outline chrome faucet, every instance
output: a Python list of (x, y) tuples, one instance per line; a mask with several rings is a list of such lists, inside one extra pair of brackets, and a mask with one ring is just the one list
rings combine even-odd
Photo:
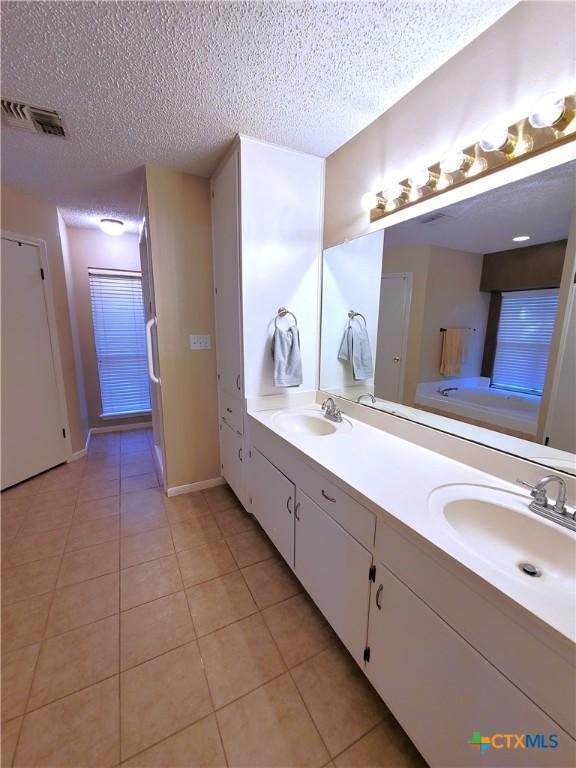
[(356, 403), (360, 403), (362, 399), (366, 397), (370, 398), (371, 403), (376, 403), (376, 399), (374, 395), (371, 393), (367, 392), (360, 395), (358, 397)]
[(325, 418), (338, 423), (342, 422), (342, 414), (340, 409), (336, 405), (332, 397), (328, 397), (322, 405), (322, 409), (325, 413)]
[[(541, 479), (537, 484), (533, 486), (529, 483), (521, 480), (516, 481), (521, 485), (530, 489), (530, 494), (533, 500), (529, 506), (530, 510), (546, 518), (572, 530), (576, 530), (576, 512), (570, 512), (566, 506), (567, 490), (565, 481), (559, 475), (548, 475)], [(554, 481), (558, 486), (558, 491), (554, 505), (548, 500), (547, 490), (547, 486)]]
[(437, 389), (437, 393), (438, 393), (445, 397), (448, 397), (448, 393), (452, 391), (458, 391), (459, 387), (447, 387), (445, 388), (439, 388)]

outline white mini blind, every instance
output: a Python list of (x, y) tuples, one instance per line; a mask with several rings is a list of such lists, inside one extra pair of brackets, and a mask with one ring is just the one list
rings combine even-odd
[(90, 294), (103, 416), (119, 416), (147, 412), (151, 410), (145, 339), (145, 323), (141, 273), (89, 270)]
[(497, 337), (496, 351), (492, 377), (492, 386), (534, 394), (542, 395), (547, 368), (550, 345), (557, 311), (558, 297), (557, 288), (547, 290), (533, 290), (502, 293), (502, 298)]

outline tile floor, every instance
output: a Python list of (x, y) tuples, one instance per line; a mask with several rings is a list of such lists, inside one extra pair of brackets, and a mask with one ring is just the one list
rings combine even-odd
[(105, 768), (118, 765), (174, 768), (232, 766), (246, 767), (421, 768), (423, 761), (251, 516), (245, 513), (227, 487), (168, 499), (158, 489), (149, 430), (95, 435), (86, 458), (55, 469), (2, 494), (2, 768)]

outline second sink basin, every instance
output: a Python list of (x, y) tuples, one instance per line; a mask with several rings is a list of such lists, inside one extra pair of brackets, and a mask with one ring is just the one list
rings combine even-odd
[(351, 424), (345, 419), (339, 423), (333, 422), (327, 419), (320, 411), (313, 409), (301, 409), (297, 410), (289, 410), (280, 412), (273, 417), (274, 424), (280, 429), (294, 434), (314, 436), (324, 436), (334, 434), (340, 431), (347, 431), (351, 428)]

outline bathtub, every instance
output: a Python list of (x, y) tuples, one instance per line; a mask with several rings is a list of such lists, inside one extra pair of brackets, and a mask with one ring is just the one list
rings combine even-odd
[[(489, 425), (496, 426), (534, 436), (537, 432), (538, 412), (541, 400), (540, 396), (517, 393), (489, 387), (489, 379), (482, 377), (456, 379), (444, 379), (440, 381), (418, 383), (416, 392), (415, 405), (440, 411), (448, 416), (452, 415)], [(457, 387), (456, 391), (448, 392), (446, 397), (437, 391), (448, 387)]]

